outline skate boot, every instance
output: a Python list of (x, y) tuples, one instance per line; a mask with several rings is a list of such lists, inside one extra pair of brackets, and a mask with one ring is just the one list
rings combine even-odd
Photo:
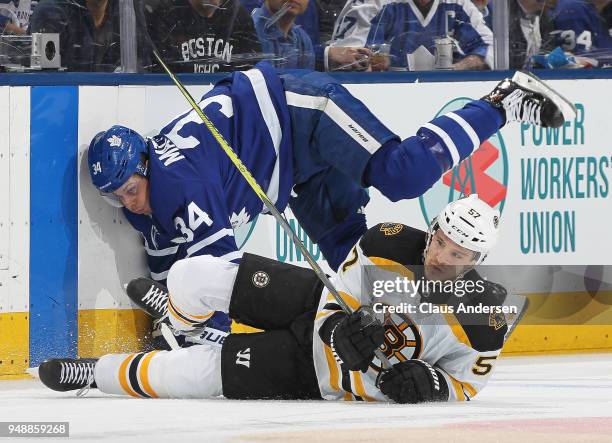
[(45, 361), (40, 365), (38, 372), (41, 382), (49, 388), (56, 391), (69, 391), (91, 387), (95, 387), (94, 374), (94, 369), (97, 359), (93, 358), (73, 359), (67, 357), (62, 359), (53, 359)]
[(491, 93), (481, 99), (504, 111), (508, 122), (514, 121), (528, 123), (544, 127), (556, 128), (562, 126), (564, 122), (575, 119), (576, 115), (576, 110), (573, 104), (548, 86), (534, 75), (525, 71), (517, 71), (511, 79), (506, 79), (499, 83)]
[(148, 314), (155, 319), (161, 319), (167, 314), (168, 291), (166, 287), (160, 283), (148, 278), (141, 277), (132, 280), (128, 285), (126, 291), (129, 298)]

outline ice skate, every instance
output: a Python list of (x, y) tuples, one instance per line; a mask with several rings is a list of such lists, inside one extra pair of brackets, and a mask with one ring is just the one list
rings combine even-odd
[(95, 387), (93, 372), (97, 359), (91, 358), (77, 359), (66, 358), (62, 359), (51, 359), (43, 362), (40, 366), (38, 371), (39, 377), (43, 384), (49, 388), (56, 391), (68, 391), (90, 387)]
[(556, 128), (562, 126), (564, 122), (575, 119), (576, 115), (576, 109), (568, 100), (548, 86), (534, 75), (525, 71), (517, 71), (511, 79), (506, 79), (499, 83), (494, 90), (482, 99), (499, 108), (504, 110), (508, 122), (514, 121), (533, 124), (544, 127)]
[(147, 278), (142, 277), (131, 280), (128, 285), (126, 291), (129, 298), (148, 314), (155, 319), (161, 319), (167, 314), (168, 291), (166, 287), (157, 281)]

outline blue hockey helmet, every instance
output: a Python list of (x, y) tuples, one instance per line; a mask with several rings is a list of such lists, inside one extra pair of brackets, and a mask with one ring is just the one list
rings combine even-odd
[(148, 156), (147, 142), (136, 131), (116, 124), (106, 131), (98, 133), (91, 141), (88, 151), (88, 164), (90, 176), (94, 185), (103, 194), (110, 194), (118, 189), (135, 173), (147, 177), (147, 167), (143, 158)]

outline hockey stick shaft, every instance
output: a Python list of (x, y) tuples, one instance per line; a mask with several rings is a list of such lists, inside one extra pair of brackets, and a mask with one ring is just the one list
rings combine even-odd
[[(283, 216), (277, 209), (265, 192), (222, 135), (198, 105), (195, 100), (176, 76), (165, 63), (154, 48), (153, 54), (156, 59), (200, 118), (223, 150), (253, 190), (261, 200), (268, 211), (275, 218), (282, 228), (290, 237), (293, 242), (306, 259), (310, 266), (341, 308), (349, 314), (353, 312), (350, 307), (341, 296), (316, 261), (308, 251), (302, 242)], [(381, 361), (382, 365), (386, 368), (391, 366), (389, 361), (379, 348), (375, 353), (377, 358)]]

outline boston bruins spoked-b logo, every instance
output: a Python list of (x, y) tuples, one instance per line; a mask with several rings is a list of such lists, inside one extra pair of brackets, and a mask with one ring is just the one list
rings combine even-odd
[(258, 271), (253, 274), (252, 278), (252, 282), (255, 287), (260, 288), (266, 287), (269, 283), (270, 282), (270, 278), (268, 274), (266, 272), (262, 271)]
[[(385, 341), (380, 349), (389, 360), (393, 364), (412, 359), (418, 359), (422, 351), (422, 339), (418, 329), (411, 319), (407, 316), (402, 314), (391, 314), (385, 311), (384, 318)], [(380, 371), (382, 367), (379, 360), (375, 358), (371, 366)]]

